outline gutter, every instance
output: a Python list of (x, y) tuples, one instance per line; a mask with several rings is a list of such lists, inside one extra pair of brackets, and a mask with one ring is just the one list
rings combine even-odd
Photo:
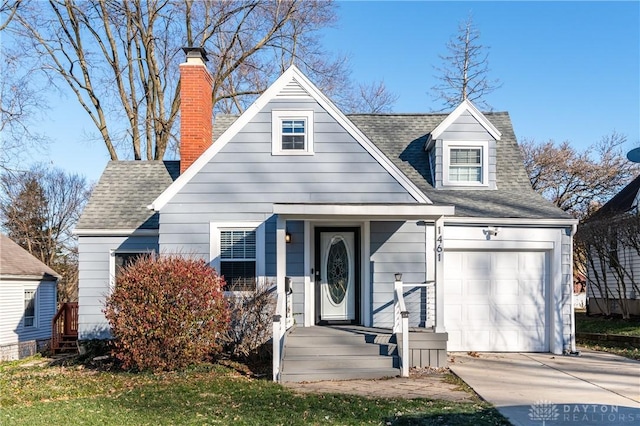
[(73, 235), (82, 236), (159, 236), (159, 229), (74, 229), (72, 232)]

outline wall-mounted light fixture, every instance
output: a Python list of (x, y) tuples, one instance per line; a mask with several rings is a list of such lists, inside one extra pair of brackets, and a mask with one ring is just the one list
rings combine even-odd
[(399, 282), (402, 281), (402, 275), (404, 274), (400, 273), (396, 273), (394, 274), (395, 278), (395, 281)]
[(291, 234), (287, 231), (286, 230), (285, 237), (285, 242), (287, 243), (291, 243), (292, 239), (292, 238)]
[(487, 237), (496, 236), (497, 236), (499, 231), (499, 228), (490, 226), (484, 229), (483, 228), (483, 232)]

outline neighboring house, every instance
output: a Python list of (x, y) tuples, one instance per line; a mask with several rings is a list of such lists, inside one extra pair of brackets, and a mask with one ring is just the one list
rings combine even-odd
[(58, 274), (14, 242), (7, 236), (0, 234), (0, 360), (12, 360), (35, 354), (51, 337), (51, 321), (56, 313)]
[[(581, 232), (595, 232), (600, 234), (599, 242), (608, 246), (597, 249), (591, 246), (589, 257), (592, 262), (587, 263), (586, 285), (587, 313), (592, 314), (606, 313), (623, 314), (621, 303), (625, 304), (624, 308), (632, 315), (640, 315), (640, 295), (637, 288), (640, 283), (636, 277), (640, 277), (640, 256), (637, 249), (632, 246), (638, 246), (640, 239), (629, 237), (640, 232), (640, 212), (639, 208), (640, 196), (640, 175), (633, 180), (589, 218), (585, 225), (581, 225)], [(618, 264), (617, 272), (611, 265), (612, 261)], [(631, 227), (631, 234), (625, 232), (626, 227)], [(605, 293), (607, 288), (608, 298)]]
[[(77, 226), (80, 262), (80, 339), (109, 336), (102, 308), (118, 267), (140, 252), (177, 253), (205, 258), (229, 280), (250, 291), (259, 282), (275, 283), (279, 302), (277, 313), (298, 329), (321, 330), (323, 325), (343, 324), (388, 330), (398, 327), (398, 303), (394, 303), (395, 274), (401, 272), (410, 325), (427, 331), (438, 344), (429, 361), (414, 353), (412, 364), (442, 365), (449, 351), (529, 351), (561, 353), (574, 349), (572, 298), (572, 236), (577, 222), (531, 190), (508, 113), (481, 113), (467, 100), (449, 114), (344, 114), (295, 67), (288, 68), (240, 117), (219, 116), (211, 129), (211, 89), (202, 49), (190, 49), (186, 63), (181, 65), (181, 162), (109, 162)], [(278, 378), (279, 355), (276, 347), (273, 378)], [(290, 287), (289, 310), (283, 300)], [(285, 334), (277, 331), (276, 342)]]

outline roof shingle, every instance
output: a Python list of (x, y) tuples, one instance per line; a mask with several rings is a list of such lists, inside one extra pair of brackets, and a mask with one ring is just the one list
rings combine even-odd
[[(503, 135), (497, 143), (497, 190), (436, 190), (430, 183), (431, 172), (424, 145), (430, 133), (448, 114), (352, 114), (347, 117), (435, 204), (456, 206), (456, 216), (487, 218), (564, 219), (570, 219), (569, 215), (558, 208), (532, 189), (524, 168), (521, 155), (508, 113), (504, 112), (484, 113), (488, 119)], [(112, 161), (107, 166), (78, 224), (76, 229), (158, 229), (158, 213), (148, 210), (147, 206), (179, 176), (179, 161)], [(218, 115), (215, 120), (214, 131), (214, 141), (239, 117), (233, 115)]]
[(87, 229), (158, 229), (158, 213), (150, 210), (146, 207), (169, 186), (179, 176), (179, 161), (110, 161), (107, 166), (93, 192), (90, 200), (84, 210), (75, 231)]
[(0, 234), (0, 276), (20, 276), (39, 277), (44, 278), (51, 277), (60, 278), (59, 274), (32, 255), (4, 234)]

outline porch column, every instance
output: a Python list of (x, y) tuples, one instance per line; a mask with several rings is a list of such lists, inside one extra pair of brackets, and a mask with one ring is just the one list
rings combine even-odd
[(435, 239), (434, 251), (435, 259), (434, 277), (435, 285), (435, 332), (440, 333), (445, 332), (444, 321), (444, 254), (444, 247), (443, 243), (444, 231), (444, 216), (440, 216), (434, 223)]
[(286, 260), (286, 220), (278, 215), (277, 219), (276, 234), (276, 282), (278, 295), (284, 297), (285, 291)]

